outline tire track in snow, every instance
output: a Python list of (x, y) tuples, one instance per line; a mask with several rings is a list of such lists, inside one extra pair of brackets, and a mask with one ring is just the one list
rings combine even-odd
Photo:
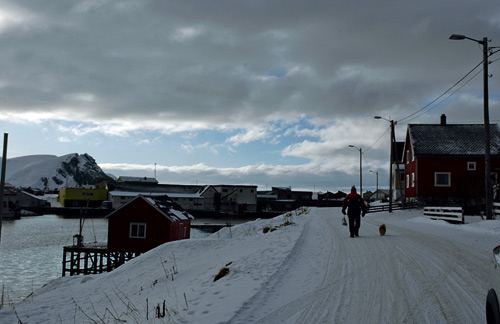
[[(391, 230), (385, 237), (379, 237), (377, 217), (363, 218), (360, 238), (349, 238), (348, 229), (340, 224), (340, 217), (332, 216), (333, 209), (318, 209), (304, 230), (293, 251), (276, 274), (251, 302), (228, 323), (422, 323), (471, 323), (481, 321), (484, 316), (484, 299), (485, 289), (483, 281), (486, 275), (485, 259), (447, 239), (436, 235), (395, 225), (387, 217), (383, 220)], [(310, 260), (324, 260), (319, 264), (311, 264)]]

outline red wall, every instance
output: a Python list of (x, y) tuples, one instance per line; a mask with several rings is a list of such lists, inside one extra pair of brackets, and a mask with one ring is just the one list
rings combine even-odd
[[(483, 197), (485, 186), (485, 172), (484, 157), (420, 157), (405, 165), (405, 193), (407, 198), (414, 197), (440, 197), (447, 198), (451, 197), (466, 198)], [(435, 187), (435, 172), (451, 172), (451, 187)], [(497, 172), (500, 166), (500, 159), (497, 157), (491, 157), (492, 173)], [(476, 170), (467, 170), (467, 162), (476, 162)], [(412, 171), (416, 174), (415, 187), (411, 188), (411, 175)], [(406, 175), (409, 174), (410, 187), (406, 189)]]
[[(187, 237), (183, 236), (179, 229), (180, 222), (172, 222), (147, 202), (142, 199), (135, 199), (130, 203), (118, 210), (109, 217), (108, 226), (108, 249), (112, 251), (145, 252), (166, 242), (185, 238), (189, 238), (190, 228), (190, 221), (181, 221), (187, 228)], [(130, 223), (146, 223), (146, 238), (130, 238)]]

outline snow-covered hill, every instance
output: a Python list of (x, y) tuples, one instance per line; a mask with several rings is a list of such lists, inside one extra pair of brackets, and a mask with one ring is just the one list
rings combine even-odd
[(107, 180), (111, 180), (111, 178), (105, 174), (90, 155), (74, 153), (58, 157), (54, 155), (32, 155), (7, 159), (6, 178), (6, 182), (16, 187), (30, 188), (37, 188), (46, 191), (51, 191), (63, 187), (78, 187), (87, 184), (95, 184)]

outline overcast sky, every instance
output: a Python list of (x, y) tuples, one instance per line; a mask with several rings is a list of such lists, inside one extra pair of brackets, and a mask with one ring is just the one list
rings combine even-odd
[[(491, 39), (489, 46), (500, 46), (500, 7), (497, 1), (358, 0), (246, 1), (133, 0), (123, 1), (99, 0), (76, 1), (62, 0), (0, 0), (0, 130), (9, 134), (8, 157), (42, 154), (64, 155), (70, 153), (91, 154), (104, 171), (119, 175), (156, 177), (162, 183), (203, 184), (252, 184), (264, 189), (273, 186), (291, 186), (296, 190), (335, 191), (359, 184), (359, 151), (349, 144), (363, 149), (363, 190), (374, 188), (378, 170), (380, 187), (388, 187), (389, 121), (373, 119), (376, 114), (396, 121), (397, 141), (404, 141), (407, 123), (438, 123), (440, 114), (446, 114), (449, 123), (483, 123), (483, 83), (481, 66), (444, 96), (439, 97), (483, 60), (482, 46), (471, 40), (456, 41), (447, 39), (454, 33), (480, 40), (484, 37)], [(489, 65), (490, 117), (492, 123), (499, 122), (499, 53), (491, 56)]]

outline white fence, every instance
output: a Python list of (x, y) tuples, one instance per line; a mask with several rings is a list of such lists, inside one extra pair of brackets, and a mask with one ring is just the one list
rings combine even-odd
[(463, 211), (462, 207), (424, 207), (424, 216), (434, 219), (444, 220), (456, 222), (464, 223), (464, 218)]
[(493, 212), (496, 217), (500, 216), (500, 202), (493, 202)]

